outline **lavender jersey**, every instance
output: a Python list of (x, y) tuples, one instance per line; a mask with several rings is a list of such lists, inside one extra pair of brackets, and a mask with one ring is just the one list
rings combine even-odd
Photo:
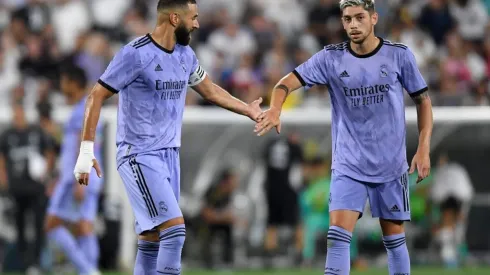
[(412, 97), (427, 90), (427, 85), (417, 67), (414, 55), (406, 45), (385, 41), (380, 38), (380, 44), (373, 52), (367, 55), (359, 55), (352, 51), (348, 42), (328, 46), (295, 69), (294, 73), (301, 82), (303, 86), (310, 87), (314, 85), (327, 85), (330, 94), (332, 105), (332, 147), (333, 153), (332, 168), (340, 173), (361, 181), (377, 183), (389, 182), (399, 178), (408, 168), (406, 156), (406, 138), (404, 100), (404, 88)]
[(176, 45), (173, 51), (165, 49), (155, 42), (149, 34), (129, 43), (118, 52), (106, 70), (99, 80), (99, 84), (111, 91), (119, 94), (118, 118), (116, 143), (118, 148), (117, 158), (118, 166), (130, 155), (168, 148), (181, 147), (181, 128), (187, 88), (193, 74), (201, 77), (205, 74), (200, 66), (193, 50), (188, 46)]
[[(70, 118), (64, 126), (63, 141), (61, 146), (60, 161), (60, 184), (73, 184), (76, 182), (73, 176), (73, 172), (79, 152), (79, 149), (81, 134), (83, 128), (86, 96), (74, 106)], [(99, 164), (102, 166), (102, 158), (101, 154), (102, 150), (102, 128), (100, 122), (96, 129), (96, 135), (94, 147), (95, 158), (99, 160)], [(98, 178), (95, 173), (91, 173), (89, 181), (88, 190), (96, 192), (100, 191), (102, 183), (102, 179)]]

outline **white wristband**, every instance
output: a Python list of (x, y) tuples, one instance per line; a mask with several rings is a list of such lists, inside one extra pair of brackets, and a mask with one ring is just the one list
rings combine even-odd
[(86, 155), (90, 156), (94, 158), (94, 142), (92, 141), (82, 141), (80, 147), (80, 154)]

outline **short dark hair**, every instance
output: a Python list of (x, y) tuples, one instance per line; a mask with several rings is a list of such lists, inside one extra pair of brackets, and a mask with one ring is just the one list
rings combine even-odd
[(87, 81), (88, 83), (87, 77), (85, 71), (81, 68), (75, 65), (64, 67), (61, 73), (62, 75), (67, 77), (70, 80), (76, 82), (79, 87), (84, 88), (87, 86)]
[(157, 7), (157, 11), (162, 11), (166, 9), (172, 8), (183, 7), (187, 7), (188, 4), (196, 4), (196, 0), (159, 0)]

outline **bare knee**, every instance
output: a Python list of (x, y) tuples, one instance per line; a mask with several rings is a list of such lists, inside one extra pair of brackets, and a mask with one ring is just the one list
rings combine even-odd
[(63, 225), (63, 220), (58, 217), (50, 215), (48, 215), (45, 220), (44, 227), (44, 231), (47, 233), (58, 227)]
[(389, 236), (404, 233), (404, 221), (396, 220), (390, 220), (380, 219), (380, 224), (383, 234), (383, 236)]
[(138, 237), (139, 240), (142, 240), (148, 242), (159, 242), (159, 233), (156, 231), (144, 231), (146, 232), (142, 232)]
[(163, 231), (171, 227), (185, 224), (184, 218), (183, 217), (179, 217), (167, 221), (163, 223), (158, 226), (153, 230), (145, 231), (140, 234), (139, 233), (138, 239), (141, 240), (149, 242), (159, 242), (160, 240), (159, 236), (159, 232)]
[(350, 232), (353, 232), (357, 221), (359, 218), (360, 213), (355, 211), (347, 210), (337, 210), (330, 212), (330, 226), (335, 226), (340, 227)]
[(79, 237), (91, 235), (93, 233), (94, 227), (92, 222), (84, 220), (83, 220), (78, 223), (77, 234)]
[(159, 232), (167, 229), (174, 226), (185, 224), (184, 218), (183, 217), (179, 217), (167, 221), (163, 223), (156, 227)]

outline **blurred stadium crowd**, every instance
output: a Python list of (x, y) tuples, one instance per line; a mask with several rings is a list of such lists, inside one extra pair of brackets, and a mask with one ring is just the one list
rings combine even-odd
[[(39, 102), (54, 104), (63, 104), (57, 92), (57, 77), (64, 64), (75, 63), (85, 69), (92, 84), (98, 79), (117, 50), (132, 39), (150, 32), (154, 25), (156, 0), (136, 0), (130, 1), (106, 0), (4, 0), (0, 2), (0, 81), (3, 85), (0, 94), (3, 104), (9, 103), (12, 95), (17, 98), (25, 97), (25, 105), (32, 106)], [(337, 0), (233, 0), (200, 0), (200, 30), (195, 33), (192, 44), (201, 62), (214, 80), (245, 101), (250, 101), (260, 96), (266, 96), (278, 79), (327, 44), (340, 42), (345, 39), (340, 19)], [(488, 23), (490, 7), (490, 0), (376, 0), (376, 6), (381, 19), (377, 26), (377, 35), (408, 45), (413, 51), (430, 87), (435, 105), (489, 105), (490, 44)], [(287, 108), (328, 105), (329, 100), (325, 88), (319, 87), (305, 93), (297, 92), (287, 100)], [(188, 99), (188, 104), (207, 105), (192, 92)]]

